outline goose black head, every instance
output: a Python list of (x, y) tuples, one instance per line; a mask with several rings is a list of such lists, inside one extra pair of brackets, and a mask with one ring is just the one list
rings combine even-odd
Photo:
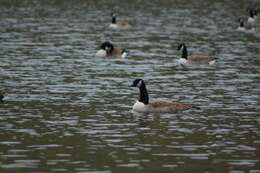
[(112, 12), (111, 13), (111, 17), (116, 17), (116, 13)]
[(145, 84), (143, 80), (141, 79), (135, 79), (132, 84), (131, 87), (138, 87), (140, 91), (139, 103), (140, 102), (141, 102), (145, 104), (146, 106), (149, 102), (149, 99), (148, 92), (147, 92)]
[(254, 9), (250, 9), (249, 12), (249, 16), (253, 18), (254, 18), (255, 14), (255, 10)]
[(184, 43), (180, 43), (182, 44), (179, 44), (177, 50), (182, 51), (182, 58), (187, 59), (188, 57), (188, 52), (185, 44)]
[(177, 50), (183, 50), (185, 46), (184, 42), (183, 44), (182, 42), (180, 45), (179, 43)]
[(116, 14), (112, 12), (111, 14), (112, 20), (112, 24), (116, 24)]
[(238, 20), (238, 21), (240, 25), (240, 27), (244, 27), (244, 19), (240, 17)]
[(111, 52), (115, 49), (114, 48), (113, 44), (107, 41), (102, 43), (100, 48), (104, 50), (109, 53), (113, 53)]
[(141, 79), (135, 79), (131, 85), (129, 86), (134, 87), (138, 87), (139, 88), (143, 86), (144, 85), (144, 81)]

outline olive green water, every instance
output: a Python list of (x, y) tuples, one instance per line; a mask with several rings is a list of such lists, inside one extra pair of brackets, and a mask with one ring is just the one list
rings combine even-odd
[[(260, 42), (259, 31), (255, 35), (235, 32), (237, 16), (244, 14), (247, 4), (243, 1), (166, 0), (158, 1), (154, 0), (148, 1), (141, 0), (125, 1), (116, 0), (43, 1), (38, 0), (14, 1), (0, 0), (0, 90), (5, 92), (5, 102), (0, 105), (0, 173), (45, 173), (49, 172), (100, 173), (217, 173), (223, 172), (236, 173), (260, 173)], [(128, 88), (134, 78), (143, 78), (147, 83), (147, 87), (151, 98), (160, 98), (194, 104), (203, 108), (172, 114), (156, 114), (140, 115), (131, 113), (131, 108), (138, 96), (138, 89)], [(197, 66), (181, 67), (176, 61), (180, 55), (176, 49), (179, 42), (185, 42), (191, 52), (206, 52), (218, 57), (218, 64), (211, 66)], [(100, 59), (93, 57), (101, 42), (110, 39), (115, 45), (129, 49), (129, 58), (122, 60), (114, 60)], [(108, 28), (111, 11), (116, 11), (120, 18), (127, 18), (134, 27), (128, 31), (113, 31)]]

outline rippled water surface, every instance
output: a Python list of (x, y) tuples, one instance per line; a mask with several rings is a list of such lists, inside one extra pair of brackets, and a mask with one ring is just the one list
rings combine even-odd
[[(260, 173), (260, 46), (259, 27), (255, 35), (235, 32), (237, 16), (246, 14), (245, 10), (247, 5), (244, 1), (164, 0), (156, 0), (146, 1), (142, 0), (124, 1), (115, 0), (85, 1), (81, 0), (73, 1), (14, 1), (0, 0), (0, 90), (5, 93), (4, 103), (0, 104), (0, 172), (27, 173), (67, 172), (126, 173), (176, 172), (181, 173), (217, 173), (221, 172), (238, 173)], [(138, 90), (128, 87), (134, 78), (144, 78), (151, 98), (160, 98), (194, 104), (201, 107), (201, 110), (192, 110), (170, 114), (151, 114), (141, 115), (132, 113), (131, 108), (138, 96)], [(218, 64), (211, 66), (179, 66), (176, 61), (180, 56), (176, 46), (184, 41), (191, 52), (206, 52), (218, 58)], [(106, 40), (112, 41), (116, 46), (126, 48), (130, 54), (126, 59), (101, 59), (94, 56), (101, 43)], [(121, 19), (128, 19), (133, 27), (125, 31), (115, 31), (108, 28), (111, 11), (116, 11)]]

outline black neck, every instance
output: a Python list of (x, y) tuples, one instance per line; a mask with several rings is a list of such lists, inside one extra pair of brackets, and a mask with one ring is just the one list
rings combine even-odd
[(112, 48), (106, 51), (108, 55), (112, 55), (113, 51), (114, 51), (114, 47), (110, 47)]
[(242, 20), (240, 23), (240, 27), (244, 27), (244, 22)]
[(114, 15), (112, 18), (112, 24), (116, 24), (116, 17)]
[(254, 12), (251, 10), (249, 13), (251, 18), (254, 18)]
[(188, 55), (188, 53), (187, 49), (185, 45), (183, 45), (182, 56), (182, 58), (187, 59)]
[(149, 98), (147, 90), (145, 84), (144, 84), (139, 88), (140, 92), (140, 96), (139, 101), (145, 104), (146, 106), (149, 102)]

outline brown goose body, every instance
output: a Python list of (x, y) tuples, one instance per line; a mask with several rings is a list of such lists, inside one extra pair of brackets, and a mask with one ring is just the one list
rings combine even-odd
[(113, 56), (117, 57), (122, 58), (122, 54), (126, 51), (124, 49), (118, 48), (114, 48), (112, 52), (107, 55), (109, 56)]
[(185, 104), (177, 102), (165, 101), (157, 99), (153, 100), (152, 99), (146, 107), (148, 108), (146, 108), (148, 112), (165, 113), (174, 113), (178, 111), (182, 111), (187, 110), (193, 108), (193, 106), (189, 104)]
[(210, 64), (210, 62), (211, 62), (216, 59), (213, 59), (215, 58), (208, 56), (210, 55), (202, 54), (194, 54), (189, 56), (188, 57), (188, 62), (192, 64)]
[(120, 29), (129, 29), (131, 27), (129, 23), (125, 20), (121, 20), (123, 21), (118, 21), (117, 24)]

